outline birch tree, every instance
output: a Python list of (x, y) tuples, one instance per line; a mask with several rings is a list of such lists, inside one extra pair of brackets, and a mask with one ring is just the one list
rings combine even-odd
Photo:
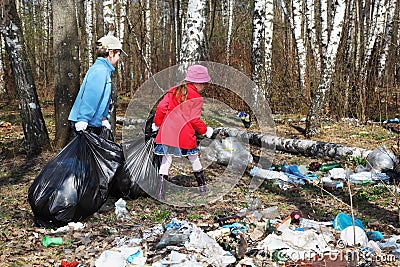
[[(115, 35), (115, 16), (114, 1), (112, 0), (106, 0), (104, 1), (103, 2), (103, 8), (104, 26), (104, 30), (105, 34), (103, 35)], [(100, 38), (99, 36), (98, 40)]]
[[(334, 11), (332, 15), (333, 17), (332, 29), (325, 53), (323, 55), (323, 68), (320, 82), (311, 101), (311, 105), (307, 115), (306, 130), (306, 136), (312, 136), (318, 134), (320, 130), (320, 126), (321, 118), (324, 113), (326, 101), (326, 96), (330, 88), (332, 80), (332, 76), (335, 70), (336, 57), (340, 41), (346, 6), (344, 0), (339, 0), (334, 3), (333, 9)], [(323, 34), (323, 42), (325, 37), (328, 34)]]
[(3, 0), (0, 5), (1, 17), (1, 34), (5, 41), (5, 47), (9, 57), (13, 74), (19, 102), (20, 112), (25, 140), (24, 144), (28, 157), (32, 157), (38, 155), (49, 143), (49, 139), (48, 134), (41, 110), (34, 82), (32, 71), (29, 65), (23, 39), (23, 34), (21, 28), (21, 22), (17, 12), (14, 0)]
[(180, 62), (185, 63), (194, 62), (199, 60), (203, 60), (206, 58), (205, 43), (205, 32), (207, 0), (189, 0), (188, 5), (186, 19), (184, 27), (184, 32), (182, 38), (180, 56)]
[(0, 96), (4, 99), (6, 95), (5, 78), (5, 64), (3, 58), (4, 46), (4, 42), (2, 38), (0, 38)]
[[(116, 12), (114, 2), (113, 0), (107, 0), (103, 2), (103, 5), (104, 28), (105, 35), (111, 35), (116, 36), (114, 35), (118, 32), (116, 29)], [(116, 120), (116, 111), (117, 89), (117, 82), (114, 76), (112, 79), (112, 89), (110, 107), (109, 113), (110, 115), (110, 124), (111, 122), (113, 132), (115, 132)]]
[[(269, 95), (268, 88), (270, 81), (270, 77), (272, 53), (273, 18), (273, 1), (267, 0), (256, 0), (254, 6), (253, 19), (252, 23), (253, 27), (252, 40), (252, 56), (251, 54), (252, 79), (258, 87), (253, 90), (262, 90), (263, 94)], [(259, 94), (258, 92), (252, 92), (255, 96)], [(253, 100), (257, 102), (259, 100), (255, 99)]]
[(172, 2), (172, 6), (174, 18), (173, 17), (174, 23), (174, 28), (175, 56), (175, 62), (180, 62), (180, 52), (181, 44), (182, 28), (182, 19), (181, 21), (182, 15), (182, 11), (181, 7), (180, 0), (173, 0)]
[(305, 24), (307, 35), (307, 39), (309, 43), (311, 51), (311, 53), (313, 56), (314, 60), (314, 64), (313, 64), (315, 68), (314, 71), (318, 74), (320, 73), (321, 69), (321, 53), (319, 41), (317, 39), (317, 26), (315, 20), (315, 5), (314, 0), (305, 0)]
[(152, 48), (151, 39), (152, 41), (151, 34), (151, 23), (152, 23), (150, 15), (151, 15), (150, 10), (150, 0), (146, 0), (145, 14), (144, 18), (144, 22), (146, 30), (145, 31), (145, 41), (146, 39), (145, 46), (145, 62), (147, 62), (146, 68), (145, 71), (145, 75), (148, 79), (150, 77), (152, 69), (152, 62), (151, 58), (152, 54), (151, 53)]
[(85, 30), (87, 37), (86, 58), (88, 65), (89, 66), (93, 64), (93, 51), (92, 47), (95, 41), (94, 39), (93, 32), (94, 34), (93, 25), (94, 21), (93, 20), (93, 15), (94, 9), (93, 0), (87, 0), (85, 1), (84, 2), (84, 8), (86, 16), (85, 17)]
[(296, 46), (298, 63), (299, 75), (300, 84), (303, 89), (307, 86), (305, 85), (306, 77), (306, 55), (305, 42), (303, 36), (302, 29), (303, 22), (302, 24), (303, 16), (303, 1), (299, 0), (293, 0), (292, 4), (292, 8), (293, 18), (289, 13), (287, 9), (286, 10), (285, 0), (281, 0), (281, 5), (282, 9), (288, 20), (293, 34)]
[(235, 0), (227, 0), (222, 2), (227, 2), (227, 15), (226, 13), (227, 21), (227, 33), (226, 52), (226, 64), (230, 65), (228, 64), (230, 63), (231, 49), (231, 45), (232, 31), (234, 16), (234, 12), (233, 14)]
[(74, 0), (55, 0), (53, 3), (53, 31), (54, 69), (54, 99), (55, 113), (56, 131), (54, 143), (56, 147), (61, 148), (65, 146), (69, 140), (71, 132), (70, 122), (68, 121), (68, 117), (79, 88), (80, 82), (79, 53), (78, 55), (79, 47), (78, 31), (76, 17), (76, 12)]

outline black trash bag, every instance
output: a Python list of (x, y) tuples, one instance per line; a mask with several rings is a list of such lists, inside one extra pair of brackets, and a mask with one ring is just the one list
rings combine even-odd
[(102, 126), (101, 129), (101, 131), (99, 135), (101, 137), (104, 139), (114, 142), (114, 135), (112, 131), (106, 127), (104, 126)]
[(151, 196), (155, 196), (158, 186), (158, 172), (161, 162), (161, 157), (154, 154), (153, 150), (155, 145), (154, 140), (157, 133), (152, 131), (151, 126), (154, 114), (151, 114), (147, 120), (145, 125), (144, 132), (131, 141), (123, 143), (122, 147), (125, 157), (124, 165), (117, 171), (111, 187), (110, 195), (129, 199), (136, 199), (147, 194)]
[(81, 221), (98, 211), (108, 198), (110, 184), (117, 170), (123, 163), (123, 155), (121, 147), (113, 142), (106, 140), (95, 134), (90, 132), (82, 131), (54, 158), (50, 160), (35, 179), (28, 191), (28, 200), (34, 214), (35, 223), (40, 226), (49, 227), (57, 227), (65, 225), (71, 222)]

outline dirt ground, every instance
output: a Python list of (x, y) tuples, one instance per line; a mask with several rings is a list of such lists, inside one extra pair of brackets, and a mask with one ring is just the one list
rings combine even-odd
[[(309, 185), (296, 187), (289, 190), (283, 190), (269, 183), (264, 183), (255, 192), (249, 192), (248, 187), (250, 177), (247, 171), (236, 187), (217, 201), (206, 205), (187, 208), (176, 207), (161, 203), (150, 197), (143, 197), (133, 200), (127, 200), (127, 209), (131, 218), (125, 221), (117, 220), (114, 211), (114, 199), (110, 198), (101, 210), (85, 221), (85, 229), (81, 232), (70, 232), (60, 235), (64, 241), (60, 246), (46, 247), (41, 244), (44, 235), (53, 236), (48, 229), (35, 226), (31, 209), (27, 201), (27, 192), (35, 177), (50, 159), (56, 155), (57, 151), (45, 151), (39, 157), (27, 160), (21, 150), (23, 135), (17, 105), (0, 104), (0, 226), (0, 266), (60, 266), (61, 260), (72, 261), (76, 260), (84, 266), (94, 266), (94, 262), (102, 252), (115, 246), (117, 237), (141, 237), (144, 231), (165, 221), (167, 223), (173, 218), (190, 221), (206, 231), (215, 229), (219, 227), (215, 220), (216, 216), (234, 215), (249, 205), (248, 198), (260, 200), (260, 209), (272, 206), (278, 206), (281, 219), (287, 217), (292, 211), (301, 210), (308, 218), (318, 221), (332, 220), (340, 212), (351, 213), (349, 189), (327, 192), (316, 186)], [(381, 231), (385, 236), (400, 235), (398, 194), (393, 192), (393, 187), (367, 185), (352, 187), (352, 199), (355, 216), (362, 220), (367, 229)], [(347, 120), (343, 121), (325, 123), (321, 133), (315, 140), (347, 145), (371, 150), (383, 145), (395, 152), (400, 136), (393, 130), (387, 129), (376, 123), (361, 125)], [(274, 116), (277, 136), (283, 137), (304, 139), (300, 131), (304, 126), (300, 115), (282, 116)], [(322, 159), (307, 158), (300, 155), (293, 155), (276, 151), (273, 164), (287, 163), (307, 166), (312, 162), (328, 163)], [(41, 103), (50, 137), (54, 137), (54, 127), (52, 103)], [(150, 248), (147, 253), (148, 261), (152, 262), (160, 258), (159, 252)], [(122, 126), (116, 125), (119, 133)], [(354, 166), (355, 162), (348, 162), (350, 166)], [(265, 266), (270, 266), (267, 262)]]

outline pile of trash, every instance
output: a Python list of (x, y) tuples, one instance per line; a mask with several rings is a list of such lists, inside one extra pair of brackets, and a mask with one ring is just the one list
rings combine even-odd
[(254, 166), (251, 170), (249, 175), (274, 181), (284, 190), (294, 186), (309, 184), (319, 185), (325, 189), (332, 190), (343, 188), (346, 183), (350, 183), (356, 185), (372, 184), (382, 182), (389, 184), (396, 180), (400, 180), (400, 174), (395, 170), (399, 163), (397, 157), (390, 151), (383, 147), (378, 147), (367, 156), (366, 162), (365, 166), (361, 165), (357, 166), (354, 171), (347, 168), (343, 168), (339, 162), (324, 164), (317, 162), (312, 162), (309, 166), (303, 165), (298, 166), (296, 165), (281, 164), (277, 166), (274, 166), (269, 169), (264, 169)]
[[(141, 236), (119, 236), (117, 230), (113, 235), (114, 240), (112, 249), (103, 250), (94, 263), (96, 267), (106, 267), (151, 266), (156, 267), (169, 266), (173, 267), (184, 266), (299, 266), (305, 265), (316, 266), (348, 266), (349, 261), (357, 264), (352, 266), (372, 266), (390, 264), (396, 264), (400, 258), (400, 236), (385, 236), (378, 231), (370, 231), (363, 225), (362, 221), (343, 212), (337, 214), (332, 221), (321, 222), (310, 219), (308, 215), (301, 211), (295, 210), (288, 215), (281, 216), (278, 206), (260, 208), (260, 199), (248, 198), (249, 208), (242, 209), (238, 214), (223, 216), (216, 216), (212, 224), (198, 226), (188, 221), (174, 218), (168, 222), (162, 223), (141, 231)], [(123, 205), (123, 200), (118, 200), (115, 211), (118, 220), (129, 220), (128, 212)], [(82, 231), (85, 226), (81, 224), (77, 225), (70, 224), (67, 228), (62, 228), (52, 231), (53, 235), (60, 234), (64, 231)], [(43, 236), (43, 246), (54, 246), (62, 244), (62, 238)], [(87, 266), (82, 262), (75, 261), (78, 266)], [(64, 262), (64, 266), (72, 266)]]
[[(261, 208), (261, 200), (248, 197), (247, 207), (236, 214), (217, 215), (213, 224), (206, 227), (198, 226), (188, 221), (173, 218), (170, 222), (157, 225), (141, 232), (141, 236), (119, 236), (117, 231), (113, 232), (115, 247), (102, 251), (94, 263), (96, 267), (155, 266), (222, 266), (293, 266), (317, 263), (327, 266), (334, 262), (338, 266), (347, 266), (347, 262), (355, 262), (360, 266), (371, 263), (393, 263), (400, 259), (400, 236), (385, 237), (379, 231), (369, 231), (360, 220), (345, 213), (339, 213), (330, 221), (321, 222), (313, 220), (306, 214), (296, 210), (289, 214), (282, 215), (277, 206)], [(61, 245), (63, 241), (58, 235), (66, 231), (82, 231), (86, 227), (82, 224), (73, 222), (83, 221), (97, 211), (106, 201), (110, 193), (116, 190), (120, 198), (115, 204), (115, 213), (118, 220), (127, 221), (131, 220), (124, 198), (133, 198), (150, 192), (142, 192), (139, 183), (145, 181), (150, 184), (145, 188), (157, 188), (155, 180), (147, 179), (149, 176), (157, 178), (158, 159), (152, 155), (153, 137), (144, 137), (125, 144), (124, 150), (132, 152), (126, 159), (122, 147), (107, 139), (102, 139), (91, 133), (81, 133), (42, 170), (29, 189), (28, 200), (35, 216), (35, 222), (41, 226), (63, 226), (42, 237), (42, 243), (45, 247)], [(285, 190), (293, 186), (309, 184), (320, 185), (327, 190), (336, 190), (344, 187), (346, 183), (359, 185), (383, 182), (387, 184), (399, 179), (399, 174), (396, 168), (399, 163), (394, 154), (383, 147), (379, 147), (368, 155), (366, 166), (360, 165), (353, 171), (337, 162), (330, 164), (312, 162), (309, 166), (281, 164), (266, 170), (255, 166), (250, 170), (250, 175), (273, 181)], [(252, 155), (235, 138), (229, 137), (214, 142), (206, 148), (200, 148), (209, 160), (221, 164), (228, 165), (237, 170), (246, 169), (253, 161)], [(81, 264), (76, 261), (70, 263), (63, 261), (60, 265), (72, 267)]]

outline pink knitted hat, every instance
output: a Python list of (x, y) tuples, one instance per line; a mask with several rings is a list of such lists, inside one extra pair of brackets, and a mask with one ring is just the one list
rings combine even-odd
[(185, 81), (197, 83), (206, 83), (210, 81), (211, 79), (208, 73), (208, 69), (204, 66), (200, 65), (191, 65), (187, 70)]

